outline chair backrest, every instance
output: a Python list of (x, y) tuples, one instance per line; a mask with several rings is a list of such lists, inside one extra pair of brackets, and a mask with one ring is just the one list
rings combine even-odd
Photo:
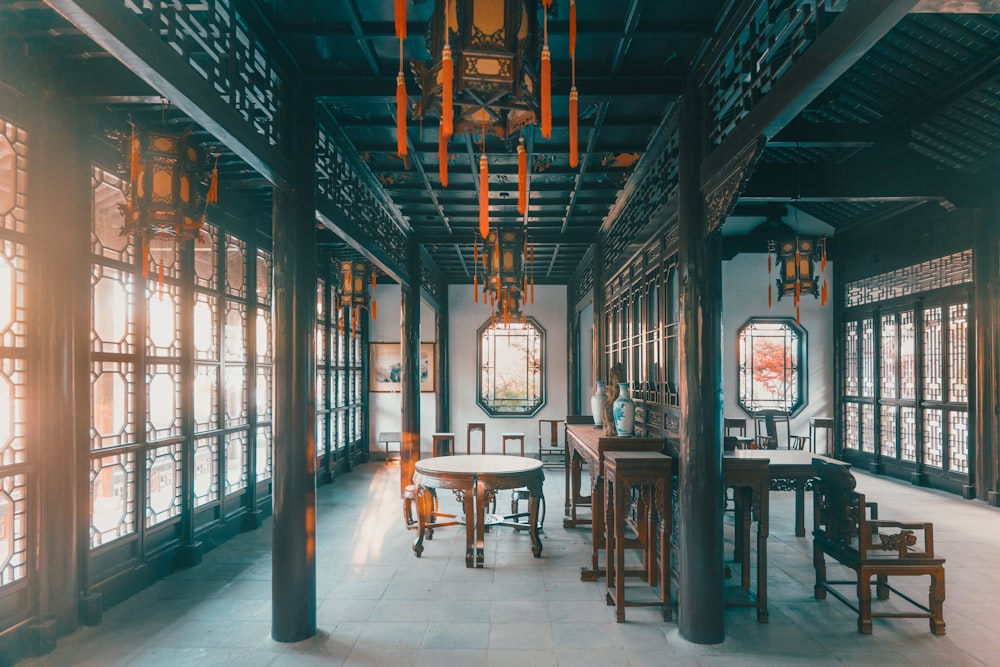
[(789, 447), (790, 435), (790, 424), (788, 412), (776, 410), (758, 410), (754, 415), (755, 437), (758, 441), (758, 447), (762, 449), (760, 444), (762, 436), (772, 439), (774, 443), (774, 447), (763, 447), (763, 448), (774, 449), (780, 446), (781, 440), (780, 426), (784, 426), (784, 441), (786, 448)]
[(844, 548), (858, 549), (860, 533), (864, 519), (865, 503), (864, 495), (855, 491), (856, 481), (848, 466), (830, 463), (814, 458), (812, 463), (817, 476), (814, 482), (814, 535)]
[(471, 454), (471, 440), (473, 432), (478, 431), (481, 435), (481, 453), (486, 454), (486, 424), (482, 422), (469, 422), (467, 428), (467, 454)]

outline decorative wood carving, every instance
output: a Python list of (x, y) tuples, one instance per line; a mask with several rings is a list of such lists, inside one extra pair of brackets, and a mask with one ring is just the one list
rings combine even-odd
[(704, 200), (705, 237), (709, 235), (717, 229), (724, 218), (732, 209), (763, 151), (766, 141), (763, 136), (759, 136), (756, 141), (745, 147), (727, 167), (722, 173), (713, 175), (704, 185), (702, 189)]

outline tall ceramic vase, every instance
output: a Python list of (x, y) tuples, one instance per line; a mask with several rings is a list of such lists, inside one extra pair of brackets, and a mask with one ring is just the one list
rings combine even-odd
[(591, 407), (595, 428), (601, 428), (603, 424), (603, 419), (604, 405), (607, 399), (605, 388), (605, 382), (601, 381), (596, 381), (597, 388), (595, 393), (591, 398)]
[(634, 431), (635, 405), (629, 394), (629, 388), (627, 383), (619, 383), (618, 385), (620, 394), (613, 404), (613, 411), (615, 426), (618, 435), (623, 437), (632, 436)]

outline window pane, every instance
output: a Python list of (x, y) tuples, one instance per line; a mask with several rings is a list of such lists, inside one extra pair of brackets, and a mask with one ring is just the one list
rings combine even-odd
[(480, 406), (490, 415), (518, 415), (527, 416), (535, 413), (544, 404), (543, 387), (543, 341), (544, 331), (535, 320), (529, 318), (522, 322), (512, 323), (507, 325), (488, 323), (480, 329), (479, 379), (478, 396)]
[(803, 338), (805, 332), (791, 321), (752, 319), (738, 331), (739, 358), (739, 399), (743, 408), (752, 413), (764, 409), (776, 410), (791, 413), (803, 406), (801, 383), (805, 373)]

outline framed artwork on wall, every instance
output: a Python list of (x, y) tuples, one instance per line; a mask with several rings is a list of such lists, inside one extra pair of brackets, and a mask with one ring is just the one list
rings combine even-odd
[[(400, 343), (396, 342), (379, 343), (370, 343), (370, 370), (369, 391), (390, 393), (401, 391), (401, 364)], [(420, 343), (420, 392), (434, 392), (434, 360), (435, 348), (434, 343)]]

